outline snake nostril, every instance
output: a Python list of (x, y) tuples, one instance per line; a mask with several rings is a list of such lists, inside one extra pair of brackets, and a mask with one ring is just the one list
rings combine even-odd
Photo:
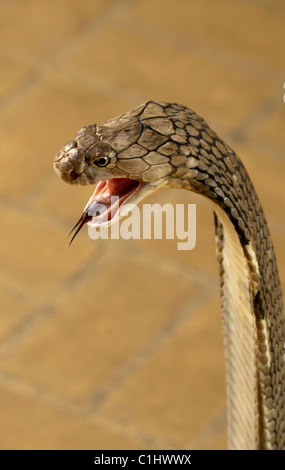
[(69, 174), (69, 175), (71, 179), (71, 180), (75, 180), (79, 175), (73, 170), (71, 170)]

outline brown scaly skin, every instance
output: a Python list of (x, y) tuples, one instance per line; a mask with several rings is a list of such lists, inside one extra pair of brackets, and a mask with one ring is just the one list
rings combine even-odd
[[(101, 124), (84, 127), (77, 134), (74, 140), (65, 145), (58, 153), (55, 159), (54, 168), (64, 181), (73, 184), (91, 184), (114, 178), (128, 178), (141, 182), (147, 183), (146, 187), (154, 190), (161, 186), (186, 188), (199, 193), (211, 200), (216, 207), (227, 215), (238, 236), (242, 251), (247, 260), (251, 291), (252, 311), (255, 315), (257, 332), (256, 361), (257, 400), (258, 414), (256, 448), (285, 449), (285, 431), (284, 427), (285, 411), (285, 371), (283, 356), (284, 352), (285, 330), (284, 313), (281, 290), (273, 247), (267, 224), (260, 203), (250, 179), (242, 163), (232, 149), (210, 129), (207, 123), (191, 109), (181, 105), (157, 101), (150, 101), (130, 112)], [(222, 248), (223, 232), (222, 226), (217, 216), (216, 222), (218, 239)], [(221, 257), (220, 270), (223, 300), (223, 262)]]

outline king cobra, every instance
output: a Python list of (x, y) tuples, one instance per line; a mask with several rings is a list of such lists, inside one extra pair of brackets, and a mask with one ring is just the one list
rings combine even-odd
[(131, 111), (97, 125), (84, 126), (57, 154), (54, 163), (54, 169), (65, 182), (75, 185), (98, 184), (75, 228), (74, 237), (85, 223), (96, 226), (103, 224), (110, 225), (125, 203), (136, 204), (148, 195), (161, 188), (180, 188), (190, 190), (200, 194), (208, 199), (214, 210), (216, 245), (219, 269), (227, 381), (227, 406), (228, 438), (230, 449), (285, 449), (285, 366), (284, 357), (285, 327), (283, 302), (275, 255), (267, 223), (257, 195), (246, 169), (232, 148), (216, 135), (203, 118), (183, 105), (151, 100)]

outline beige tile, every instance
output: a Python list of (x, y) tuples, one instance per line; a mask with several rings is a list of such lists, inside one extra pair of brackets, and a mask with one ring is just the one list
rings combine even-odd
[(0, 318), (0, 339), (3, 340), (6, 336), (10, 334), (13, 329), (27, 317), (32, 310), (33, 306), (30, 302), (21, 295), (13, 294), (2, 287), (0, 287), (0, 297), (1, 301)]
[(14, 90), (24, 81), (28, 80), (32, 73), (30, 64), (17, 60), (9, 55), (8, 53), (4, 54), (1, 50), (0, 55), (0, 67), (1, 71), (0, 78), (0, 99), (4, 99), (8, 96), (12, 95)]
[[(168, 204), (184, 204), (184, 211), (185, 221), (187, 221), (187, 204), (196, 204), (196, 246), (191, 250), (178, 250), (178, 244), (180, 241), (176, 235), (173, 240), (165, 238), (165, 232), (163, 232), (163, 238), (156, 240), (153, 239), (149, 240), (144, 239), (136, 240), (130, 242), (142, 250), (149, 250), (154, 254), (158, 253), (169, 259), (169, 263), (174, 262), (178, 263), (186, 268), (192, 269), (194, 274), (197, 269), (203, 276), (203, 272), (210, 279), (217, 281), (218, 277), (218, 270), (216, 256), (214, 221), (213, 210), (205, 199), (197, 195), (190, 191), (179, 189), (167, 189), (158, 192), (147, 198), (144, 202), (150, 204), (160, 203), (161, 205)], [(188, 230), (192, 232), (192, 227)]]
[(217, 438), (212, 442), (211, 449), (216, 450), (226, 450), (228, 449), (227, 432), (225, 429), (224, 432), (217, 436)]
[[(63, 223), (66, 223), (67, 233), (77, 221), (81, 215), (87, 202), (92, 194), (95, 186), (72, 186), (61, 181), (55, 173), (39, 190), (32, 199), (32, 207), (40, 213), (45, 214), (52, 218), (57, 218), (57, 220)], [(83, 229), (82, 234), (85, 230), (87, 234), (87, 229)]]
[[(176, 446), (220, 449), (227, 448), (225, 428), (216, 425), (215, 416), (225, 407), (224, 368), (220, 322), (218, 289), (214, 300), (178, 327), (172, 329), (182, 308), (200, 300), (201, 286), (213, 288), (218, 279), (212, 213), (206, 201), (187, 191), (161, 191), (148, 201), (197, 203), (197, 246), (188, 253), (177, 251), (177, 240), (137, 241), (90, 241), (84, 228), (73, 246), (68, 250), (67, 233), (79, 216), (93, 188), (78, 188), (63, 184), (52, 171), (54, 153), (84, 125), (111, 118), (151, 98), (180, 102), (193, 108), (210, 122), (219, 123), (218, 134), (239, 128), (280, 90), (280, 107), (250, 129), (250, 141), (264, 142), (266, 147), (231, 142), (249, 170), (271, 226), (284, 292), (285, 288), (283, 161), (271, 155), (270, 147), (284, 147), (283, 121), (284, 11), (281, 2), (234, 2), (203, 0), (195, 5), (185, 0), (176, 5), (168, 0), (133, 2), (119, 14), (124, 2), (81, 0), (22, 1), (14, 0), (0, 3), (0, 97), (5, 104), (0, 113), (1, 176), (0, 180), (1, 208), (0, 278), (1, 288), (0, 339), (5, 340), (22, 326), (38, 303), (48, 309), (56, 296), (56, 311), (28, 332), (24, 332), (2, 363), (2, 370), (23, 381), (11, 389), (0, 389), (1, 423), (0, 448), (22, 449), (59, 448), (130, 449), (143, 447), (139, 439), (124, 436), (151, 436), (151, 442), (173, 442)], [(96, 412), (91, 423), (66, 410), (105, 394), (108, 399)], [(93, 259), (94, 276), (84, 274)], [(20, 397), (26, 384), (34, 392)], [(48, 391), (40, 398), (35, 387)], [(168, 341), (158, 342), (166, 330)], [(55, 402), (44, 401), (54, 393)]]
[(69, 414), (55, 406), (39, 401), (32, 397), (22, 396), (14, 392), (2, 389), (0, 392), (1, 433), (0, 446), (1, 450), (42, 450), (46, 449), (51, 450), (63, 450), (90, 449), (94, 450), (109, 449), (139, 449), (144, 447), (134, 439), (124, 437), (114, 430), (103, 428), (95, 422), (91, 424), (85, 420)]
[(95, 3), (88, 0), (48, 0), (44, 0), (40, 2), (33, 0), (23, 1), (4, 2), (0, 9), (0, 41), (11, 48), (21, 51), (37, 54), (41, 57), (46, 57), (55, 52), (60, 48), (75, 40), (77, 36), (83, 33), (85, 29), (99, 20), (100, 16), (109, 6), (113, 4), (112, 0), (97, 0)]
[(78, 249), (73, 251), (69, 250), (65, 231), (39, 217), (17, 211), (1, 206), (1, 234), (0, 257), (0, 281), (29, 294), (38, 300), (51, 296), (63, 289), (64, 282), (89, 263), (90, 256), (94, 254), (96, 248), (95, 244), (85, 244), (82, 236), (78, 243)]
[(284, 49), (281, 45), (284, 41), (284, 15), (270, 6), (266, 7), (260, 2), (229, 2), (225, 0), (220, 0), (213, 2), (209, 0), (204, 0), (195, 3), (183, 0), (176, 4), (169, 0), (158, 0), (155, 4), (150, 0), (146, 0), (136, 5), (135, 16), (138, 21), (142, 20), (152, 25), (178, 34), (195, 41), (199, 46), (199, 41), (212, 47), (216, 47), (225, 51), (234, 53), (239, 57), (251, 62), (251, 66), (258, 66), (263, 65), (276, 72), (284, 72)]
[(205, 427), (201, 432), (197, 433), (194, 443), (193, 448), (202, 450), (213, 449), (211, 450), (220, 449), (227, 449), (227, 424), (226, 407), (222, 407), (216, 414), (216, 415), (210, 418)]
[[(184, 50), (177, 46), (153, 40), (147, 37), (128, 32), (128, 25), (127, 21), (119, 27), (110, 27), (80, 48), (66, 63), (68, 70), (73, 68), (75, 64), (82, 72), (111, 83), (130, 91), (136, 90), (141, 92), (145, 99), (162, 99), (166, 101), (179, 102), (192, 108), (199, 114), (204, 114), (204, 118), (211, 116), (221, 120), (228, 126), (234, 126), (250, 114), (273, 90), (272, 82), (263, 77), (254, 78), (246, 75), (242, 69), (234, 70), (223, 64), (219, 63), (212, 57), (204, 57), (189, 50)], [(97, 47), (98, 43), (105, 45), (101, 48)], [(92, 62), (89, 57), (95, 58)]]
[(53, 160), (60, 147), (70, 140), (83, 125), (95, 122), (101, 118), (105, 119), (109, 116), (123, 111), (124, 103), (119, 99), (112, 98), (99, 91), (80, 86), (75, 82), (59, 74), (53, 74), (52, 76), (48, 76), (28, 93), (17, 100), (0, 116), (1, 136), (1, 153), (6, 156), (1, 162), (1, 173), (0, 192), (15, 200), (21, 199), (34, 190), (41, 187), (41, 183), (48, 177), (55, 174), (52, 167)]
[(269, 153), (267, 148), (263, 149), (255, 148), (253, 144), (252, 146), (241, 144), (235, 145), (235, 150), (243, 162), (252, 180), (263, 207), (266, 215), (268, 219), (273, 218), (283, 223), (285, 222), (285, 199), (280, 195), (280, 190), (284, 185), (285, 163), (282, 159), (275, 157)]
[(268, 115), (263, 121), (252, 130), (251, 135), (255, 140), (263, 142), (265, 141), (268, 145), (269, 153), (271, 144), (273, 147), (280, 146), (283, 150), (285, 147), (285, 135), (284, 131), (285, 115), (285, 102), (283, 102), (283, 94), (285, 98), (285, 87), (282, 91), (282, 86), (280, 86), (280, 104), (274, 113)]
[(110, 380), (110, 374), (114, 374), (143, 347), (159, 333), (163, 325), (175, 317), (188, 299), (194, 298), (199, 291), (196, 285), (184, 279), (179, 279), (179, 274), (173, 275), (164, 272), (158, 268), (145, 266), (117, 254), (106, 259), (105, 263), (99, 265), (97, 275), (82, 284), (78, 290), (69, 292), (68, 300), (60, 306), (53, 316), (42, 324), (32, 335), (24, 338), (17, 350), (2, 363), (2, 369), (57, 394), (85, 402), (96, 392), (97, 388)]
[(183, 323), (175, 333), (138, 372), (129, 377), (120, 389), (114, 392), (101, 408), (101, 413), (110, 418), (124, 424), (133, 426), (141, 432), (146, 432), (172, 442), (179, 448), (191, 448), (196, 435), (221, 407), (225, 405), (225, 370), (219, 300), (215, 298), (198, 310), (196, 314)]

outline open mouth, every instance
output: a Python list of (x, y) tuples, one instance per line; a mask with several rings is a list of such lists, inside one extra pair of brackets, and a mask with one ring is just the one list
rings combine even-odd
[[(100, 181), (97, 185), (95, 190), (88, 202), (81, 217), (71, 231), (70, 234), (75, 230), (75, 231), (70, 241), (70, 244), (81, 229), (86, 223), (95, 227), (103, 224), (108, 225), (119, 218), (119, 210), (124, 203), (129, 202), (130, 198), (140, 191), (147, 184), (142, 182), (137, 181), (127, 178), (114, 178), (106, 181)], [(143, 197), (137, 197), (135, 203)]]

